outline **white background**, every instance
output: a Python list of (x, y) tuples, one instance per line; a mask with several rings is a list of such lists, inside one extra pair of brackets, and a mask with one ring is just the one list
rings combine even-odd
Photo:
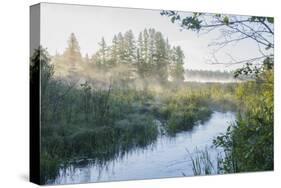
[[(0, 187), (18, 187), (22, 188), (29, 187), (38, 187), (38, 186), (28, 182), (29, 166), (29, 92), (29, 79), (28, 75), (29, 63), (29, 6), (39, 2), (34, 0), (8, 0), (0, 2), (0, 81), (1, 85), (0, 96)], [(118, 187), (127, 188), (132, 187), (136, 188), (145, 187), (172, 187), (176, 188), (191, 187), (217, 187), (226, 187), (230, 188), (235, 187), (276, 187), (281, 178), (280, 167), (280, 116), (280, 72), (280, 36), (281, 24), (280, 5), (278, 5), (278, 0), (102, 0), (59, 0), (51, 1), (45, 0), (46, 2), (70, 3), (129, 7), (159, 9), (167, 9), (208, 12), (269, 16), (275, 16), (275, 106), (275, 172), (242, 174), (234, 175), (225, 175), (202, 177), (175, 178), (158, 180), (149, 180), (103, 183), (76, 185), (69, 185), (68, 187), (92, 187), (101, 188)]]

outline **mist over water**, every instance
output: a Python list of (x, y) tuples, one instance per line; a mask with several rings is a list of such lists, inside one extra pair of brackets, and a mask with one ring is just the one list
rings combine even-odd
[(189, 82), (208, 83), (237, 83), (242, 82), (242, 79), (240, 78), (235, 78), (233, 72), (223, 71), (217, 71), (199, 70), (191, 70), (187, 69), (186, 71), (185, 69), (184, 82)]
[(196, 77), (198, 78), (187, 77), (189, 78), (185, 78), (184, 82), (191, 82), (206, 83), (238, 83), (243, 81), (236, 79), (214, 79), (200, 78)]

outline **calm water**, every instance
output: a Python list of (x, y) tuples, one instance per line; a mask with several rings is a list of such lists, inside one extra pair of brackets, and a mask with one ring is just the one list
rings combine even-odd
[[(145, 149), (134, 150), (128, 153), (121, 159), (117, 159), (107, 162), (107, 165), (103, 167), (99, 167), (93, 164), (87, 163), (83, 165), (70, 165), (67, 167), (61, 169), (59, 174), (53, 183), (57, 184), (80, 183), (93, 182), (122, 180), (145, 179), (183, 176), (183, 173), (188, 176), (193, 175), (192, 166), (190, 159), (190, 154), (192, 155), (196, 148), (201, 149), (209, 148), (212, 144), (212, 139), (222, 133), (224, 133), (230, 122), (235, 121), (235, 114), (231, 112), (221, 113), (223, 112), (214, 112), (209, 120), (193, 128), (192, 130), (176, 134), (175, 137), (171, 137), (164, 135), (158, 137), (156, 143)], [(211, 152), (216, 153), (213, 148)]]

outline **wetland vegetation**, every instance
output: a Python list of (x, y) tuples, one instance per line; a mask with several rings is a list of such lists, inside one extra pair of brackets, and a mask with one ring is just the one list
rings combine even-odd
[[(40, 47), (36, 50), (31, 58), (31, 69), (30, 74), (31, 84), (39, 70), (41, 77), (41, 126), (40, 179), (42, 184), (50, 184), (55, 182), (56, 178), (61, 176), (62, 169), (67, 169), (74, 163), (91, 165), (98, 167), (103, 167), (115, 160), (124, 159), (130, 152), (144, 150), (158, 144), (161, 136), (172, 139), (182, 138), (182, 134), (191, 133), (204, 124), (210, 125), (211, 118), (222, 117), (220, 113), (230, 113), (235, 114), (235, 119), (230, 122), (224, 122), (225, 126), (229, 126), (225, 131), (212, 137), (212, 147), (217, 149), (218, 157), (213, 158), (214, 154), (207, 149), (198, 150), (194, 152), (188, 160), (192, 162), (193, 175), (273, 170), (273, 54), (259, 59), (261, 65), (255, 66), (254, 61), (241, 63), (245, 65), (234, 71), (186, 70), (184, 66), (185, 53), (179, 45), (172, 46), (166, 36), (151, 27), (140, 32), (136, 38), (132, 30), (120, 32), (113, 36), (109, 45), (103, 37), (99, 43), (99, 48), (92, 54), (81, 55), (79, 43), (74, 33), (70, 34), (67, 46), (63, 53), (57, 53), (51, 56), (46, 48)], [(163, 11), (162, 15), (170, 18), (173, 23), (180, 22), (183, 29), (200, 31), (204, 27), (200, 21), (202, 14), (194, 14), (190, 19), (182, 20), (179, 14), (173, 11)], [(247, 22), (261, 24), (270, 28), (274, 21), (269, 18), (249, 17)], [(229, 27), (234, 23), (241, 23), (229, 16), (215, 15), (216, 19), (222, 19), (222, 25)], [(273, 44), (269, 44), (267, 50), (273, 48)], [(187, 175), (182, 170), (178, 174)], [(211, 130), (210, 135), (214, 136)]]

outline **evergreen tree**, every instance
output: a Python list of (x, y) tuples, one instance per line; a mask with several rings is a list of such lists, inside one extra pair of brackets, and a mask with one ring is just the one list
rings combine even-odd
[(149, 35), (147, 29), (145, 29), (143, 33), (143, 58), (146, 64), (148, 61), (148, 45)]
[(184, 79), (184, 66), (183, 68), (184, 60), (184, 54), (180, 46), (176, 46), (178, 47), (173, 47), (172, 51), (170, 69), (170, 76), (171, 76), (173, 81), (178, 82), (183, 81)]
[(168, 79), (168, 52), (166, 49), (166, 44), (161, 32), (156, 32), (154, 36), (155, 47), (154, 56), (154, 71), (153, 69), (154, 74), (158, 76), (159, 81), (164, 82), (166, 82)]
[(99, 42), (100, 49), (98, 53), (99, 53), (100, 59), (100, 64), (105, 65), (107, 58), (107, 54), (108, 50), (104, 37), (102, 37), (102, 39), (100, 43)]
[(135, 63), (136, 55), (136, 46), (134, 36), (132, 30), (127, 31), (124, 35), (124, 45), (125, 49), (124, 50), (125, 54), (124, 59), (125, 57), (125, 62), (128, 64), (133, 64)]
[(119, 45), (118, 47), (119, 43), (118, 45), (118, 39), (116, 35), (115, 34), (112, 41), (112, 45), (110, 49), (110, 61), (111, 65), (115, 65), (119, 63), (118, 49)]
[[(95, 54), (90, 59), (87, 53), (82, 59), (79, 44), (74, 34), (72, 33), (69, 39), (67, 48), (62, 56), (58, 55), (55, 59), (55, 68), (63, 70), (60, 72), (64, 73), (65, 65), (71, 65), (67, 72), (71, 77), (73, 79), (78, 70), (86, 69), (84, 68), (91, 63), (90, 67), (104, 68), (107, 70), (115, 66), (121, 65), (125, 65), (123, 75), (128, 75), (127, 78), (136, 78), (135, 71), (143, 79), (149, 80), (150, 79), (155, 79), (163, 83), (167, 82), (169, 75), (173, 81), (184, 81), (184, 70), (183, 66), (184, 62), (184, 54), (180, 47), (171, 47), (169, 43), (168, 39), (164, 39), (163, 34), (152, 28), (146, 29), (139, 33), (137, 40), (136, 41), (132, 30), (128, 30), (123, 34), (120, 32), (112, 38), (112, 42), (110, 46), (107, 45), (103, 36), (98, 44), (99, 48)], [(80, 62), (85, 64), (79, 66)]]
[(144, 51), (144, 47), (143, 34), (141, 31), (139, 34), (138, 40), (138, 44), (136, 60), (137, 65), (138, 73), (139, 74), (141, 78), (145, 78), (146, 66), (144, 54), (145, 54)]
[(149, 29), (148, 34), (149, 32), (148, 48), (148, 63), (149, 63), (152, 68), (154, 63), (155, 47), (155, 30), (153, 29)]
[(144, 33), (140, 32), (138, 38), (138, 43), (137, 43), (139, 54), (139, 59), (144, 59), (144, 47), (143, 36), (142, 38), (143, 34)]
[(117, 40), (118, 46), (117, 48), (118, 60), (119, 63), (125, 63), (125, 58), (126, 54), (125, 49), (125, 45), (124, 38), (121, 32), (119, 32), (117, 36)]
[(70, 37), (68, 41), (68, 46), (64, 52), (64, 57), (67, 61), (68, 63), (74, 67), (76, 65), (80, 62), (82, 58), (81, 56), (79, 44), (76, 37), (74, 33), (71, 33)]

